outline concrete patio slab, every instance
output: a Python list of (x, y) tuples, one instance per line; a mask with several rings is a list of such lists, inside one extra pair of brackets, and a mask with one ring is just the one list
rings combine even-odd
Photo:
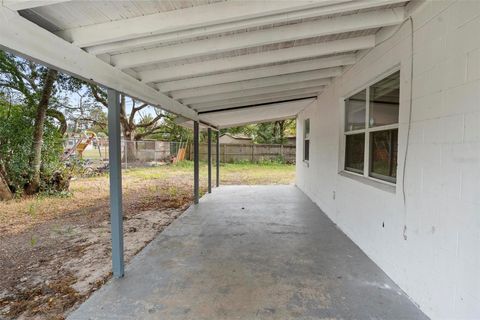
[(340, 231), (312, 201), (294, 186), (223, 186), (201, 199), (200, 204), (191, 207), (132, 260), (126, 269), (126, 278), (111, 280), (69, 316), (69, 320), (102, 319), (362, 319), (428, 319), (394, 283), (345, 235)]

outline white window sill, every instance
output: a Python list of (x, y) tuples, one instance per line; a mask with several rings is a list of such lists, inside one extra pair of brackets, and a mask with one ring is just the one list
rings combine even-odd
[(394, 194), (396, 193), (396, 185), (389, 182), (383, 181), (377, 179), (366, 177), (362, 175), (351, 172), (345, 171), (340, 171), (338, 174), (342, 176), (359, 182), (370, 186), (378, 189), (384, 191)]

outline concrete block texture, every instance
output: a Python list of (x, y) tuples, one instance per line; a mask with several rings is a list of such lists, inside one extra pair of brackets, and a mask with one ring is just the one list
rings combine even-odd
[[(300, 113), (298, 117), (297, 137), (301, 136), (303, 119), (310, 118), (311, 125), (310, 150), (312, 160), (308, 166), (298, 165), (296, 183), (359, 247), (405, 290), (427, 315), (434, 319), (480, 319), (480, 284), (477, 280), (480, 268), (480, 83), (480, 1), (439, 1), (426, 1), (412, 16), (414, 24), (413, 75), (410, 75), (411, 49), (411, 31), (409, 23), (404, 24), (398, 34), (366, 54), (322, 93), (317, 102)], [(372, 184), (342, 173), (344, 153), (343, 116), (343, 99), (353, 92), (363, 89), (368, 83), (396, 66), (401, 70), (399, 139), (397, 181), (393, 191), (386, 191)], [(409, 123), (411, 77), (413, 81), (412, 117)], [(324, 162), (325, 154), (333, 151), (336, 158)], [(296, 160), (303, 153), (300, 143)]]

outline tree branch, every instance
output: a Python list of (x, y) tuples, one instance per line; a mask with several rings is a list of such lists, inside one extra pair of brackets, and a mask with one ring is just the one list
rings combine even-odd
[(67, 128), (67, 123), (65, 117), (63, 113), (57, 110), (53, 109), (48, 109), (46, 113), (46, 115), (54, 118), (58, 120), (60, 124), (59, 129), (59, 131), (62, 135), (66, 132)]
[(149, 105), (145, 103), (139, 106), (140, 107), (135, 107), (135, 103), (134, 102), (132, 109), (132, 110), (129, 117), (129, 122), (132, 123), (134, 122), (134, 118), (136, 113), (140, 111)]
[(103, 98), (99, 92), (98, 87), (95, 85), (90, 84), (89, 86), (92, 93), (97, 102), (101, 103), (104, 107), (108, 108), (108, 104), (106, 99), (104, 97)]
[(83, 121), (90, 122), (101, 127), (103, 129), (105, 129), (107, 127), (107, 123), (103, 122), (90, 118), (78, 118), (78, 120)]

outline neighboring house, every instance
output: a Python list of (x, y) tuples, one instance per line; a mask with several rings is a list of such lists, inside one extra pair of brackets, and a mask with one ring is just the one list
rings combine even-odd
[(247, 145), (253, 144), (253, 140), (252, 138), (245, 135), (234, 135), (227, 133), (226, 133), (222, 135), (221, 136), (219, 140), (221, 144), (249, 144)]

